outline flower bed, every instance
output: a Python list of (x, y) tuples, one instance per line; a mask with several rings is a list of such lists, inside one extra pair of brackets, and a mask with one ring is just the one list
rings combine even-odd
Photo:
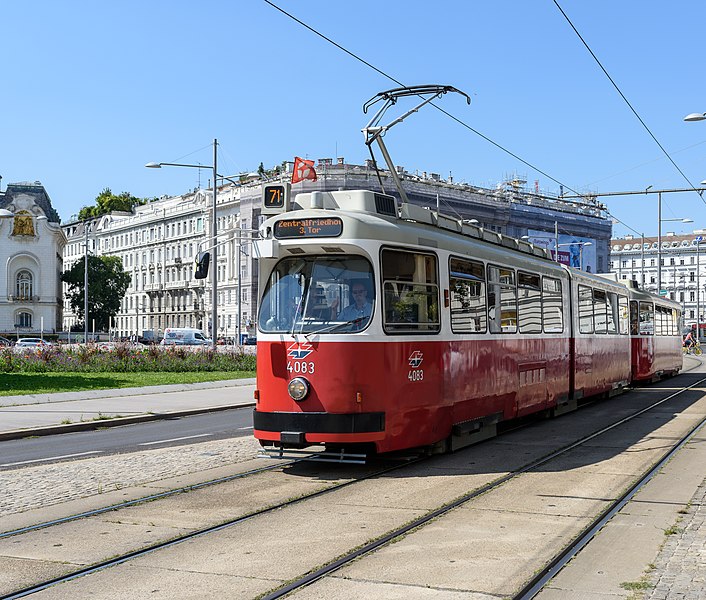
[(64, 347), (60, 345), (41, 347), (35, 351), (18, 353), (7, 347), (0, 352), (0, 373), (24, 373), (73, 372), (93, 373), (98, 372), (191, 372), (214, 371), (255, 371), (255, 356), (236, 350), (223, 349), (216, 351), (210, 347), (193, 350), (182, 347), (165, 347), (151, 346), (144, 348), (135, 348), (127, 344), (118, 344), (109, 350), (90, 344), (86, 346)]

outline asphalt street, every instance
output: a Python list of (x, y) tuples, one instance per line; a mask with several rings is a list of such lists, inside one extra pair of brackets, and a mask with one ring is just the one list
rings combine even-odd
[(0, 442), (0, 470), (96, 456), (140, 451), (221, 439), (241, 437), (252, 434), (252, 407), (244, 407), (224, 411), (181, 417), (176, 417), (163, 420), (112, 427), (97, 430), (18, 439)]

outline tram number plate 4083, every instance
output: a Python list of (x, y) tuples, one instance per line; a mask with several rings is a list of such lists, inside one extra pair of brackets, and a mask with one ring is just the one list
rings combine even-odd
[(412, 382), (423, 381), (424, 377), (424, 373), (423, 369), (414, 369), (409, 371), (408, 376), (407, 375), (408, 380)]
[(289, 373), (308, 374), (313, 374), (315, 371), (315, 363), (312, 361), (289, 361), (287, 364), (287, 370)]

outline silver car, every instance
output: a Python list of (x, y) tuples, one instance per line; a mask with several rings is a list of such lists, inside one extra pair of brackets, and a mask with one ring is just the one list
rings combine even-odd
[(39, 338), (21, 338), (15, 343), (14, 348), (16, 352), (24, 352), (31, 351), (50, 346), (50, 343)]

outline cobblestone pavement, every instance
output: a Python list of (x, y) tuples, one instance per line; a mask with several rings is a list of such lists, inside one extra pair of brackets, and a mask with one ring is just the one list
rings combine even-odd
[(45, 507), (64, 502), (170, 478), (246, 461), (256, 457), (260, 444), (252, 437), (212, 441), (183, 446), (84, 459), (48, 465), (22, 468), (0, 472), (0, 514), (7, 515)]
[(645, 597), (651, 600), (700, 600), (706, 597), (706, 480), (704, 480), (693, 497), (688, 512), (677, 526), (680, 532), (668, 537), (655, 563), (655, 569), (652, 574), (652, 584), (656, 587)]

